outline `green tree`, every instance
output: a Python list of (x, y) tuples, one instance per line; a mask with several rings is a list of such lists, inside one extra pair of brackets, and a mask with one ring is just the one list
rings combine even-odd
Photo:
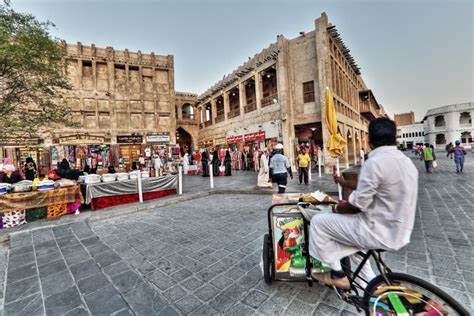
[(9, 0), (5, 0), (2, 6), (0, 2), (0, 139), (41, 137), (62, 126), (74, 125), (71, 120), (69, 110), (62, 95), (67, 90), (72, 89), (64, 73), (64, 67), (65, 47), (51, 37), (48, 30), (55, 25), (49, 21), (43, 22), (38, 21), (33, 15), (16, 12), (11, 8)]

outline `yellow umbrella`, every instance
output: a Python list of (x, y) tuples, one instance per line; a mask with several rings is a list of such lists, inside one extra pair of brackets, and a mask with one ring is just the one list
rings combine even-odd
[[(346, 144), (345, 140), (337, 131), (337, 125), (336, 110), (335, 108), (332, 94), (328, 86), (325, 91), (326, 111), (326, 122), (330, 135), (330, 137), (326, 145), (331, 157), (336, 158), (336, 171), (338, 176), (340, 176), (339, 160), (339, 156), (343, 155), (343, 150)], [(338, 185), (339, 197), (340, 201), (342, 198), (342, 189), (340, 185)]]

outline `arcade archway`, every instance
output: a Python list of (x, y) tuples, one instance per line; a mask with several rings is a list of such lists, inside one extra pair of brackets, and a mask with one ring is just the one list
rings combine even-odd
[(192, 147), (192, 137), (186, 130), (181, 127), (180, 127), (176, 129), (176, 140), (177, 144), (179, 144), (181, 155), (185, 155), (183, 154), (193, 148)]

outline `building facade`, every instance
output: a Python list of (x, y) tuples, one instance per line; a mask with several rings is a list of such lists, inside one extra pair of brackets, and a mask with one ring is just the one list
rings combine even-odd
[(417, 123), (413, 124), (398, 126), (397, 124), (397, 140), (400, 147), (405, 148), (412, 149), (416, 145), (422, 145), (426, 142), (424, 140), (425, 136), (424, 131), (424, 127), (423, 123)]
[(425, 141), (436, 146), (436, 148), (445, 148), (446, 144), (459, 140), (466, 147), (472, 147), (474, 135), (474, 127), (473, 123), (474, 111), (474, 101), (465, 103), (449, 105), (429, 110), (427, 112), (423, 120), (425, 136)]
[(174, 75), (174, 60), (172, 55), (164, 56), (124, 50), (115, 50), (111, 47), (101, 48), (92, 45), (59, 43), (65, 47), (67, 54), (64, 71), (72, 86), (71, 90), (65, 92), (65, 101), (70, 108), (72, 117), (79, 127), (67, 127), (54, 131), (52, 137), (40, 139), (36, 145), (13, 144), (2, 148), (2, 154), (11, 158), (20, 166), (26, 157), (31, 156), (36, 160), (42, 175), (49, 168), (54, 168), (61, 159), (66, 158), (74, 166), (80, 168), (84, 167), (85, 160), (92, 155), (99, 166), (105, 167), (109, 164), (117, 165), (119, 159), (123, 159), (127, 168), (142, 155), (149, 158), (153, 149), (163, 148), (176, 144), (176, 125)]
[[(338, 118), (338, 131), (348, 141), (342, 161), (347, 165), (357, 163), (361, 147), (368, 152), (368, 123), (375, 118), (385, 115), (384, 109), (377, 101), (373, 93), (364, 83), (359, 69), (342, 40), (335, 26), (329, 23), (327, 15), (323, 13), (315, 22), (315, 30), (305, 33), (295, 39), (288, 39), (281, 35), (277, 36), (277, 41), (258, 53), (199, 96), (196, 103), (199, 122), (199, 147), (228, 146), (251, 151), (255, 147), (270, 147), (277, 142), (282, 142), (286, 153), (294, 166), (297, 146), (302, 143), (323, 147), (329, 137), (325, 121), (325, 104), (324, 93), (327, 86), (332, 90)], [(326, 158), (326, 165), (328, 172), (334, 161)], [(325, 158), (330, 156), (325, 151)]]
[(415, 124), (415, 114), (413, 111), (409, 111), (411, 112), (396, 114), (394, 116), (394, 120), (397, 126), (410, 125)]

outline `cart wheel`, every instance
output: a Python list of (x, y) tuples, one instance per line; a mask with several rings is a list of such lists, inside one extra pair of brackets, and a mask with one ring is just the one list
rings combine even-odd
[(263, 243), (263, 265), (264, 279), (267, 284), (268, 284), (272, 283), (275, 279), (275, 273), (273, 261), (273, 253), (271, 244), (271, 240), (269, 234), (265, 234), (264, 236)]

